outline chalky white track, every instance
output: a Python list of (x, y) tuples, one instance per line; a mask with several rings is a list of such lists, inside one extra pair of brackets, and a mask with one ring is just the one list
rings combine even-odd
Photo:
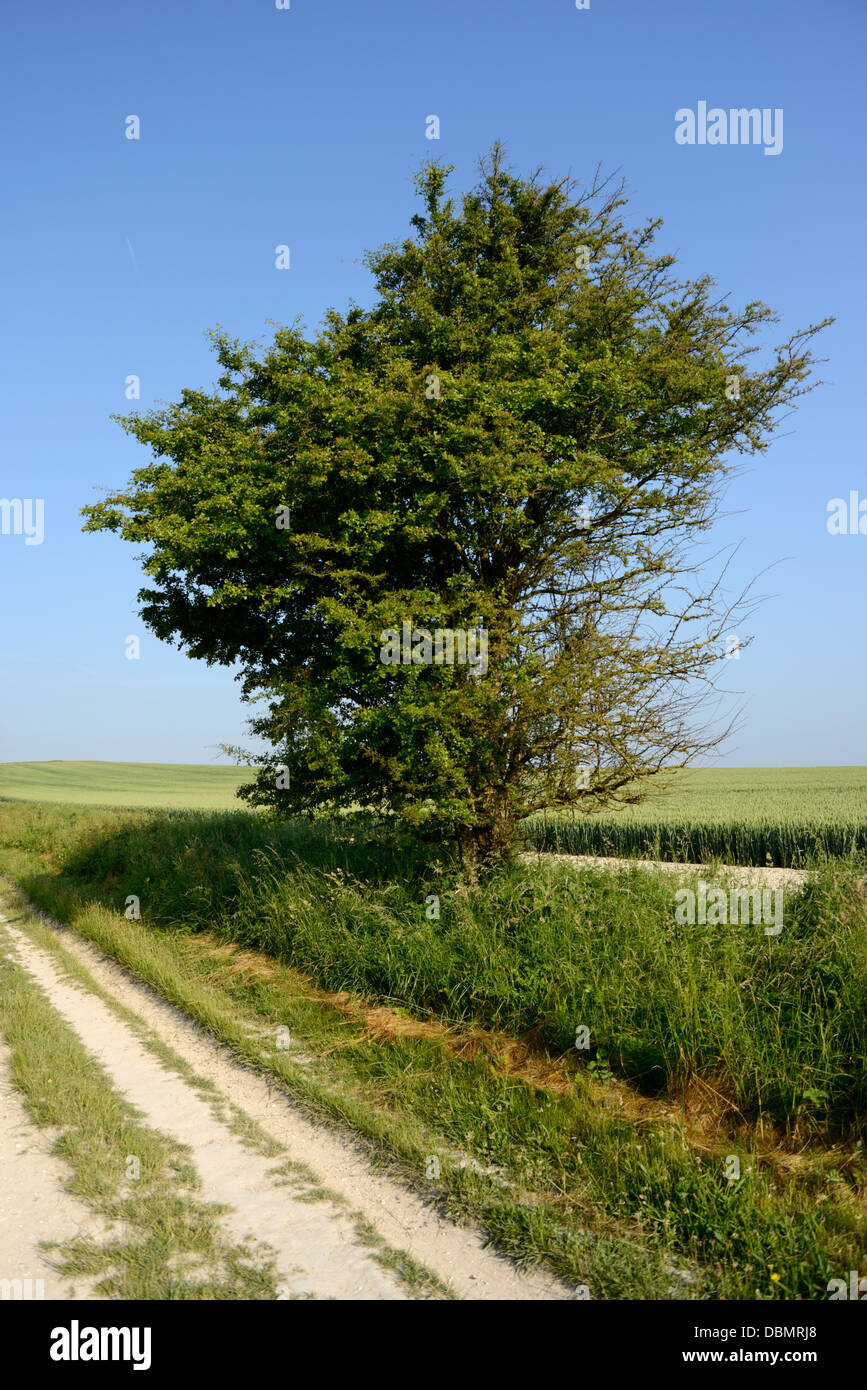
[[(86, 941), (54, 922), (50, 928), (104, 990), (132, 1012), (285, 1149), (284, 1157), (267, 1158), (244, 1146), (191, 1085), (161, 1064), (130, 1027), (92, 992), (65, 979), (52, 953), (35, 945), (15, 924), (16, 911), (7, 904), (0, 928), (13, 941), (17, 959), (122, 1093), (141, 1111), (147, 1124), (189, 1146), (201, 1181), (200, 1198), (230, 1207), (222, 1220), (227, 1237), (258, 1241), (275, 1253), (282, 1296), (353, 1300), (399, 1300), (410, 1296), (395, 1274), (383, 1268), (359, 1241), (348, 1211), (330, 1201), (302, 1202), (293, 1188), (274, 1180), (270, 1173), (287, 1157), (310, 1167), (320, 1183), (345, 1197), (353, 1210), (361, 1212), (390, 1246), (407, 1252), (465, 1298), (487, 1300), (552, 1300), (575, 1298), (575, 1291), (540, 1273), (522, 1274), (507, 1260), (486, 1249), (480, 1232), (453, 1225), (392, 1179), (373, 1172), (362, 1150), (347, 1136), (317, 1125), (292, 1105), (288, 1096), (243, 1066), (178, 1011)], [(0, 1123), (0, 1163), (5, 1176), (1, 1213), (13, 1212), (36, 1176), (42, 1193), (0, 1237), (0, 1271), (33, 1266), (36, 1277), (47, 1278), (46, 1297), (88, 1297), (88, 1290), (61, 1286), (35, 1253), (38, 1239), (62, 1239), (90, 1223), (86, 1210), (62, 1191), (63, 1165), (48, 1155), (45, 1134), (27, 1121), (9, 1082), (8, 1055), (0, 1053), (0, 1093), (13, 1101), (12, 1121)], [(30, 1162), (7, 1168), (17, 1143), (41, 1158), (36, 1170)]]

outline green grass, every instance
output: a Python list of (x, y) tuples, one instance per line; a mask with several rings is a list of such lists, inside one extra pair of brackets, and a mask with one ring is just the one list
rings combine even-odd
[[(565, 1278), (591, 1284), (594, 1297), (670, 1297), (671, 1265), (696, 1271), (683, 1297), (823, 1297), (826, 1279), (864, 1263), (865, 1174), (862, 1162), (867, 1070), (862, 1038), (867, 989), (867, 914), (859, 864), (827, 865), (806, 892), (786, 899), (783, 934), (768, 939), (758, 927), (677, 929), (672, 912), (677, 879), (659, 874), (516, 870), (472, 891), (462, 886), (448, 857), (394, 841), (369, 820), (270, 827), (252, 815), (121, 814), (6, 805), (0, 808), (0, 861), (37, 902), (72, 924), (314, 1108), (354, 1126), (422, 1188), (426, 1155), (442, 1158), (442, 1201), (453, 1216), (478, 1219), (502, 1248), (522, 1260), (544, 1259)], [(390, 1005), (393, 1018), (431, 1020), (449, 1032), (373, 1036), (364, 1015), (369, 1003)], [(262, 1045), (263, 1030), (285, 1024), (311, 1063)], [(221, 943), (256, 953), (241, 971), (215, 952)], [(518, 1038), (534, 1066), (517, 1070), (508, 1064), (510, 1041)], [(141, 922), (122, 917), (127, 894), (141, 897)], [(579, 1023), (590, 1028), (591, 1047), (579, 1054), (572, 1043)], [(724, 1162), (737, 1154), (745, 1177), (729, 1185)], [(694, 1123), (700, 1096), (713, 1098), (702, 1125)], [(431, 892), (441, 899), (438, 920), (424, 911)], [(345, 1007), (313, 988), (347, 991)]]
[[(673, 920), (678, 882), (672, 875), (522, 867), (468, 894), (447, 856), (393, 840), (377, 824), (359, 817), (311, 826), (300, 820), (273, 827), (251, 813), (100, 813), (0, 806), (0, 834), (10, 849), (49, 855), (64, 877), (118, 912), (134, 894), (145, 922), (178, 930), (207, 930), (312, 974), (320, 985), (396, 1002), (454, 1023), (475, 1023), (520, 1034), (534, 1029), (543, 1044), (561, 1053), (571, 1048), (578, 1024), (589, 1026), (594, 1049), (640, 1086), (675, 1095), (696, 1075), (711, 1076), (741, 1113), (788, 1126), (812, 1119), (853, 1134), (867, 1113), (867, 1059), (860, 1032), (867, 995), (867, 931), (864, 887), (854, 870), (828, 864), (804, 893), (784, 893), (783, 932), (769, 939), (760, 925), (681, 927)], [(440, 917), (428, 919), (426, 898), (438, 895)]]
[(0, 763), (0, 801), (5, 800), (135, 808), (230, 809), (239, 805), (236, 796), (237, 787), (252, 779), (250, 769), (211, 765), (104, 762), (54, 762)]
[(669, 789), (656, 791), (642, 804), (589, 815), (566, 813), (532, 817), (523, 827), (528, 843), (540, 849), (573, 854), (647, 858), (702, 863), (717, 861), (746, 865), (801, 866), (820, 856), (842, 857), (867, 851), (867, 768), (858, 767), (804, 768), (689, 769), (672, 776)]

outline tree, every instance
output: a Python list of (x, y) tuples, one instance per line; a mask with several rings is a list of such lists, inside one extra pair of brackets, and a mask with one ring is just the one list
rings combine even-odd
[(685, 764), (721, 737), (701, 722), (734, 611), (723, 599), (722, 579), (689, 562), (690, 544), (712, 525), (733, 455), (765, 450), (780, 410), (808, 389), (815, 324), (790, 336), (764, 368), (748, 369), (751, 340), (775, 315), (758, 301), (737, 312), (712, 296), (713, 279), (678, 280), (673, 256), (653, 251), (658, 219), (631, 231), (621, 216), (626, 194), (597, 177), (590, 186), (512, 174), (496, 144), (458, 207), (445, 191), (450, 168), (427, 162), (415, 179), (422, 203), (409, 238), (367, 254), (377, 290), (373, 307), (328, 312), (320, 334), (308, 341), (298, 324), (279, 328), (264, 355), (219, 331), (212, 335), (222, 373), (212, 394), (184, 389), (179, 403), (120, 422), (155, 455), (124, 490), (84, 509), (87, 530), (111, 530), (150, 547), (140, 616), (156, 635), (211, 663), (240, 663), (243, 698), (268, 704), (250, 726), (273, 747), (246, 797), (287, 812), (363, 804), (457, 841), (471, 875), (483, 860), (507, 854), (517, 820), (538, 809), (633, 801), (660, 771)]

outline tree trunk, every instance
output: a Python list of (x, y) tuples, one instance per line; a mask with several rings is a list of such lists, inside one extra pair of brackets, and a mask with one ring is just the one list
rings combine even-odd
[(457, 839), (462, 865), (469, 883), (476, 885), (482, 873), (508, 864), (513, 857), (515, 824), (507, 799), (499, 797), (483, 820), (471, 825), (462, 825), (457, 827)]

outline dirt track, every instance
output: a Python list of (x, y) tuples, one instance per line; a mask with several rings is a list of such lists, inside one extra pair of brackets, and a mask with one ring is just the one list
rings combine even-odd
[(55, 1134), (32, 1123), (9, 1075), (9, 1050), (0, 1042), (0, 1167), (4, 1176), (0, 1190), (0, 1279), (31, 1281), (32, 1297), (50, 1299), (89, 1298), (93, 1293), (87, 1282), (63, 1279), (45, 1260), (38, 1244), (44, 1240), (58, 1241), (102, 1234), (102, 1221), (78, 1198), (71, 1195), (63, 1187), (67, 1167), (49, 1151)]
[[(17, 913), (8, 906), (0, 917), (0, 930), (14, 943), (15, 957), (119, 1089), (142, 1112), (147, 1125), (188, 1145), (201, 1180), (203, 1200), (227, 1203), (226, 1234), (233, 1240), (251, 1237), (276, 1253), (281, 1296), (351, 1300), (398, 1300), (410, 1296), (394, 1272), (383, 1268), (359, 1239), (350, 1211), (360, 1211), (391, 1247), (407, 1252), (464, 1298), (488, 1300), (570, 1299), (576, 1292), (540, 1273), (520, 1274), (510, 1262), (485, 1248), (481, 1233), (453, 1225), (396, 1182), (375, 1172), (350, 1138), (315, 1124), (293, 1107), (287, 1096), (247, 1069), (176, 1010), (75, 934), (55, 924), (51, 928), (103, 988), (137, 1015), (159, 1037), (283, 1148), (282, 1158), (265, 1158), (247, 1148), (190, 1084), (159, 1061), (123, 1020), (95, 995), (66, 979), (52, 954), (34, 944), (14, 923)], [(10, 1082), (6, 1050), (0, 1053), (0, 1092), (4, 1106), (0, 1134), (0, 1165), (4, 1174), (0, 1229), (0, 1277), (44, 1278), (46, 1297), (88, 1297), (89, 1290), (62, 1284), (35, 1247), (40, 1239), (61, 1239), (97, 1225), (88, 1209), (64, 1190), (64, 1164), (49, 1154), (51, 1136), (30, 1122)], [(271, 1173), (288, 1158), (309, 1166), (322, 1184), (347, 1199), (349, 1208), (327, 1200), (305, 1201)]]
[(801, 887), (809, 880), (809, 871), (789, 868), (725, 865), (713, 866), (694, 863), (644, 860), (639, 859), (573, 855), (556, 853), (528, 851), (522, 857), (525, 862), (543, 865), (548, 862), (566, 863), (576, 869), (597, 868), (613, 871), (635, 868), (657, 870), (682, 876), (703, 875), (718, 875), (735, 884), (761, 886), (770, 888)]

